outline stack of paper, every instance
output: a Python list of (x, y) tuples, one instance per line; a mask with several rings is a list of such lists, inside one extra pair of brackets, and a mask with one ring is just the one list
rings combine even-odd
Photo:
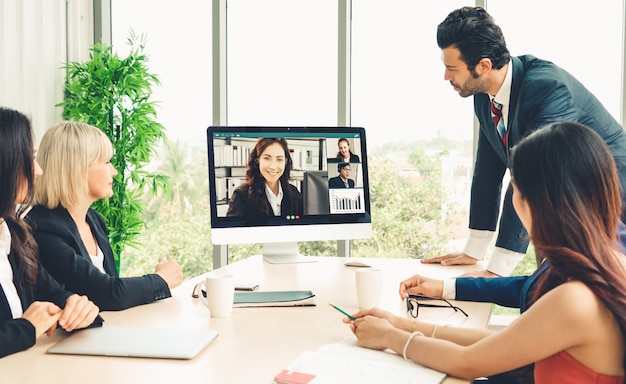
[(233, 307), (275, 307), (298, 306), (315, 306), (315, 295), (310, 291), (255, 291), (253, 292), (235, 292), (234, 303)]
[(298, 384), (302, 383), (319, 384), (369, 383), (393, 383), (420, 384), (439, 383), (445, 378), (445, 374), (422, 366), (411, 361), (406, 361), (400, 356), (392, 352), (373, 350), (359, 347), (354, 337), (340, 342), (323, 346), (317, 351), (308, 351), (301, 354), (273, 379), (275, 384)]

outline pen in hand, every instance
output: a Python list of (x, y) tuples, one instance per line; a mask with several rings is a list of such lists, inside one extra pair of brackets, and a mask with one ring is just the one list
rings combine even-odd
[(340, 312), (346, 316), (351, 320), (353, 321), (357, 319), (355, 318), (340, 308), (330, 303), (329, 304), (329, 305)]

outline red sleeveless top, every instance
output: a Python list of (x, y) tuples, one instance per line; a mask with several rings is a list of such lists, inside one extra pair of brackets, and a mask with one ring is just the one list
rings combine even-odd
[(562, 351), (558, 353), (535, 363), (534, 374), (535, 384), (546, 384), (550, 383), (569, 384), (581, 384), (585, 383), (606, 384), (624, 384), (624, 377), (611, 376), (600, 374), (585, 366), (575, 359), (566, 351)]

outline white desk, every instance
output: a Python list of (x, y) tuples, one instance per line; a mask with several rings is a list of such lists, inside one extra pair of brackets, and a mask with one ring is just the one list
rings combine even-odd
[[(331, 302), (350, 312), (357, 310), (353, 267), (343, 266), (347, 259), (336, 257), (319, 257), (315, 263), (272, 265), (266, 263), (257, 255), (219, 269), (235, 275), (237, 282), (257, 282), (262, 290), (311, 290), (316, 295), (317, 307), (273, 308), (235, 308), (231, 318), (210, 318), (206, 307), (197, 299), (191, 299), (192, 288), (203, 276), (188, 280), (172, 291), (173, 298), (119, 312), (102, 312), (105, 325), (155, 327), (155, 337), (159, 337), (158, 328), (214, 329), (220, 332), (219, 338), (194, 359), (189, 361), (108, 357), (49, 355), (45, 351), (63, 336), (59, 331), (51, 338), (41, 336), (34, 348), (0, 359), (0, 378), (3, 383), (158, 383), (171, 382), (217, 383), (222, 384), (271, 383), (274, 376), (303, 351), (316, 350), (322, 345), (336, 342), (352, 335), (348, 326), (342, 323), (342, 315), (327, 305)], [(384, 270), (384, 288), (381, 307), (399, 314), (405, 314), (405, 305), (398, 295), (399, 282), (415, 273), (441, 278), (453, 276), (472, 270), (477, 266), (444, 267), (421, 264), (418, 260), (402, 259), (349, 259), (363, 261)], [(486, 327), (491, 311), (491, 304), (464, 302), (457, 302), (470, 316), (466, 319), (463, 315), (447, 309), (433, 308), (420, 308), (420, 319), (465, 327)], [(446, 383), (465, 382), (457, 379), (447, 379)]]

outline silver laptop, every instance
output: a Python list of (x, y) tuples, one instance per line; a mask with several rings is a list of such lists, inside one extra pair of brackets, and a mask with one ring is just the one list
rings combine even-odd
[(89, 355), (133, 357), (176, 359), (191, 359), (198, 354), (218, 336), (218, 332), (213, 330), (163, 329), (127, 327), (104, 326), (99, 328), (93, 328), (79, 331), (69, 336), (47, 350), (48, 353), (57, 354)]

